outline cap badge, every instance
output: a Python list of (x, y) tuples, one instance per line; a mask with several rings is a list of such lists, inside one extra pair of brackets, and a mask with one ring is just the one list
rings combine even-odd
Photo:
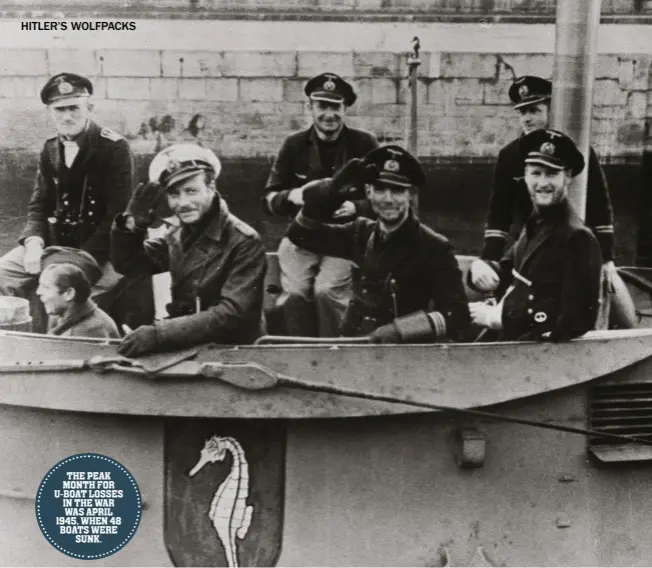
[(71, 84), (67, 82), (63, 81), (65, 82), (61, 82), (58, 86), (58, 90), (61, 95), (67, 95), (73, 92), (73, 88)]
[(555, 151), (555, 146), (550, 142), (544, 142), (541, 146), (540, 148), (540, 152), (544, 154), (550, 155), (554, 155)]
[(400, 168), (400, 165), (398, 161), (393, 159), (391, 159), (386, 161), (384, 165), (384, 169), (389, 172), (395, 172), (393, 173), (399, 172)]
[(527, 97), (530, 93), (528, 86), (524, 84), (520, 86), (518, 92), (520, 97), (523, 98)]
[(178, 159), (174, 158), (169, 158), (168, 161), (167, 168), (166, 168), (169, 173), (172, 173), (176, 171), (181, 168), (181, 163)]
[(334, 91), (336, 87), (335, 83), (332, 79), (328, 79), (323, 85), (324, 90), (329, 91)]

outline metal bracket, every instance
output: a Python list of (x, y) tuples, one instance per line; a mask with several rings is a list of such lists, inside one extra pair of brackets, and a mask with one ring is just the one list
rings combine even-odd
[(486, 440), (484, 434), (474, 427), (456, 427), (453, 432), (453, 451), (457, 465), (461, 468), (478, 468), (484, 465), (486, 449)]

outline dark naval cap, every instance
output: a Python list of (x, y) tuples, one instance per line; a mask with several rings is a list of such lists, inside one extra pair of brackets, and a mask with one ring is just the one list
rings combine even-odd
[(365, 156), (364, 161), (370, 164), (374, 164), (378, 173), (376, 177), (371, 183), (377, 182), (402, 188), (411, 188), (413, 187), (421, 189), (425, 186), (426, 178), (423, 170), (417, 159), (401, 147), (394, 145), (383, 146), (372, 151)]
[(98, 282), (102, 276), (102, 271), (95, 258), (85, 251), (69, 247), (57, 246), (51, 246), (44, 249), (41, 258), (41, 265), (43, 270), (49, 266), (60, 264), (71, 264), (81, 269), (91, 286)]
[(93, 92), (93, 87), (91, 81), (84, 77), (73, 73), (60, 73), (50, 78), (43, 87), (40, 93), (41, 100), (44, 104), (56, 107), (78, 104), (82, 99), (90, 97)]
[(194, 176), (198, 173), (204, 171), (211, 171), (216, 179), (219, 175), (221, 170), (221, 162), (210, 149), (189, 143), (171, 145), (158, 153), (152, 161), (149, 168), (149, 182), (161, 184), (166, 189)]
[(585, 161), (583, 156), (572, 139), (560, 131), (549, 129), (542, 129), (531, 132), (520, 139), (520, 148), (525, 163), (544, 165), (557, 170), (570, 170), (572, 176), (576, 176), (584, 169)]
[(304, 89), (305, 94), (312, 100), (318, 100), (330, 102), (342, 103), (346, 106), (352, 106), (358, 97), (349, 83), (337, 75), (332, 73), (323, 73), (314, 77), (308, 81)]
[(552, 84), (549, 80), (534, 76), (522, 76), (515, 80), (508, 91), (509, 97), (513, 104), (515, 109), (542, 102), (549, 101), (552, 94)]

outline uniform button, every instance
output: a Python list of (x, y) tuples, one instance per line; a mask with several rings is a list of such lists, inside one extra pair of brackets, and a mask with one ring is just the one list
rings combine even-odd
[(532, 301), (533, 299), (534, 301), (534, 297), (533, 295), (529, 295), (528, 298), (528, 300)]
[(89, 218), (91, 216), (93, 216), (93, 212), (91, 211), (89, 211), (88, 214)]
[(95, 200), (91, 199), (90, 202), (91, 204), (95, 204)]
[(527, 312), (528, 314), (532, 314), (533, 312), (533, 310), (532, 309), (528, 309)]
[(364, 289), (362, 290), (363, 294), (368, 294), (368, 290), (366, 289)]
[(69, 205), (69, 202), (68, 201), (64, 201), (63, 203), (65, 206)]

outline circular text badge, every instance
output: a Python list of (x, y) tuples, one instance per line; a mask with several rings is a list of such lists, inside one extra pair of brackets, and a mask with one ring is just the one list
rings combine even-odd
[(72, 557), (82, 559), (97, 559), (109, 556), (123, 548), (135, 534), (142, 515), (142, 500), (137, 483), (128, 470), (114, 459), (100, 454), (85, 453), (71, 456), (57, 463), (44, 477), (39, 487), (36, 498), (36, 514), (39, 526), (46, 539), (61, 552)]

